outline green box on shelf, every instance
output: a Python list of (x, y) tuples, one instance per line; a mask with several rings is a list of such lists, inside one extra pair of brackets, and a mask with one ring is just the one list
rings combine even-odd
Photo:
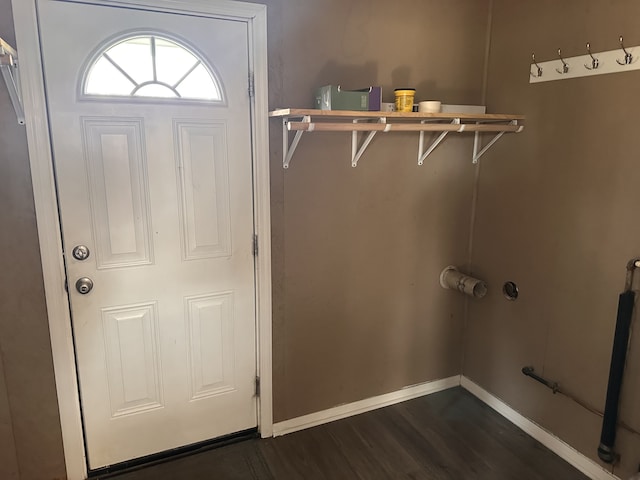
[(340, 86), (327, 85), (320, 88), (316, 91), (315, 102), (315, 108), (322, 110), (342, 110), (365, 111), (369, 109), (369, 91), (354, 91), (342, 90)]

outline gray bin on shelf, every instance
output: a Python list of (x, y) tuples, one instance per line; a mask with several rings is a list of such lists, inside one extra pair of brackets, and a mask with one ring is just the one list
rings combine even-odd
[(342, 90), (340, 86), (327, 85), (320, 88), (316, 91), (315, 100), (315, 108), (322, 110), (341, 110), (364, 111), (369, 110), (369, 91), (352, 91)]

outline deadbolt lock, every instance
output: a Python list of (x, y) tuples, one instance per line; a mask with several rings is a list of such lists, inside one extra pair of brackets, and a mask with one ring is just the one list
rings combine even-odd
[(90, 253), (89, 248), (84, 245), (78, 245), (73, 248), (72, 254), (75, 259), (80, 261), (85, 260), (89, 257)]

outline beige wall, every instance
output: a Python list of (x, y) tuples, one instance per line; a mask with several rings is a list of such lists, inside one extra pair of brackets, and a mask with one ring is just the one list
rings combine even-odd
[[(288, 172), (281, 169), (280, 127), (273, 120), (271, 145), (274, 308), (274, 388), (276, 421), (398, 389), (402, 386), (457, 374), (463, 353), (465, 374), (593, 459), (599, 441), (600, 419), (521, 375), (520, 367), (531, 365), (596, 407), (603, 407), (617, 296), (623, 284), (625, 262), (636, 254), (640, 231), (634, 206), (640, 204), (639, 173), (634, 151), (636, 114), (640, 101), (634, 90), (640, 72), (529, 86), (526, 71), (531, 50), (542, 60), (551, 59), (559, 45), (568, 56), (582, 53), (586, 40), (597, 50), (613, 49), (621, 31), (629, 45), (640, 44), (634, 25), (640, 8), (633, 0), (512, 1), (495, 0), (487, 102), (491, 111), (527, 114), (527, 131), (506, 137), (482, 160), (472, 268), (491, 285), (490, 294), (481, 302), (471, 302), (463, 352), (461, 347), (463, 304), (457, 294), (441, 290), (436, 279), (442, 266), (466, 263), (474, 169), (470, 165), (470, 139), (453, 138), (440, 147), (421, 169), (415, 165), (417, 135), (399, 134), (378, 137), (356, 170), (349, 165), (350, 141), (348, 134), (311, 134), (304, 138)], [(311, 1), (269, 0), (270, 107), (309, 106), (314, 87), (330, 83), (351, 87), (381, 84), (388, 102), (395, 86), (417, 86), (420, 99), (439, 98), (450, 103), (480, 103), (488, 0)], [(64, 468), (24, 132), (15, 122), (5, 89), (0, 87), (0, 266), (0, 478), (62, 479)], [(635, 334), (625, 384), (622, 418), (639, 430), (640, 358)], [(621, 475), (631, 474), (640, 459), (638, 440), (620, 430)], [(522, 291), (518, 302), (506, 302), (499, 291), (505, 280), (517, 281)], [(0, 35), (13, 42), (10, 15), (0, 16)], [(10, 0), (0, 0), (0, 9), (6, 13)]]
[[(640, 254), (638, 139), (638, 124), (640, 71), (529, 85), (526, 70), (533, 51), (539, 60), (552, 60), (560, 46), (565, 56), (584, 55), (587, 40), (595, 51), (615, 49), (621, 32), (627, 45), (640, 45), (637, 21), (640, 16), (640, 4), (633, 0), (510, 1), (495, 0), (489, 67), (487, 103), (492, 110), (526, 114), (526, 132), (503, 139), (482, 162), (473, 253), (474, 270), (489, 281), (490, 293), (482, 302), (471, 302), (466, 335), (464, 373), (529, 417), (595, 460), (602, 419), (520, 374), (521, 366), (530, 365), (591, 405), (603, 410), (618, 297), (623, 287), (626, 261)], [(640, 431), (640, 338), (636, 327), (625, 377), (621, 418)], [(640, 459), (640, 439), (618, 430), (622, 465), (614, 471), (625, 478), (636, 470)], [(521, 291), (520, 300), (511, 303), (502, 297), (501, 286), (507, 280), (517, 281)]]
[(18, 465), (12, 424), (11, 413), (4, 374), (4, 367), (2, 361), (2, 357), (0, 354), (0, 478), (8, 480), (17, 480), (19, 477)]
[[(393, 134), (376, 138), (356, 169), (350, 166), (350, 135), (345, 133), (313, 133), (304, 137), (288, 171), (281, 169), (281, 126), (272, 119), (272, 174), (274, 218), (274, 283), (276, 290), (274, 316), (274, 373), (275, 417), (278, 421), (395, 390), (408, 385), (459, 374), (464, 303), (455, 293), (442, 291), (438, 283), (439, 272), (447, 265), (466, 262), (473, 175), (471, 164), (471, 138), (453, 138), (441, 146), (420, 168), (416, 162), (418, 134)], [(270, 27), (271, 63), (271, 107), (310, 107), (315, 86), (337, 83), (351, 89), (374, 84), (383, 86), (385, 101), (391, 101), (394, 87), (416, 86), (419, 99), (438, 98), (450, 103), (480, 103), (488, 2), (458, 0), (446, 2), (417, 0), (379, 1), (306, 0), (273, 3)]]
[[(275, 420), (282, 420), (422, 382), (460, 373), (463, 304), (455, 293), (440, 290), (437, 275), (446, 264), (466, 261), (473, 173), (470, 163), (471, 139), (454, 138), (443, 144), (421, 169), (416, 166), (417, 134), (396, 134), (376, 139), (356, 170), (350, 167), (350, 138), (348, 134), (314, 134), (304, 138), (288, 172), (281, 169), (281, 140), (278, 122), (272, 122), (272, 201), (274, 308), (274, 380)], [(437, 0), (364, 1), (269, 0), (270, 107), (310, 107), (314, 87), (331, 83), (351, 87), (383, 85), (386, 102), (391, 100), (393, 87), (416, 86), (420, 99), (438, 98), (450, 103), (476, 103), (480, 102), (488, 1)], [(8, 403), (0, 387), (0, 441), (9, 458), (7, 477), (19, 468), (21, 480), (62, 478), (64, 469), (60, 432), (24, 130), (16, 124), (4, 87), (0, 91), (0, 138), (1, 258), (0, 350), (3, 355)], [(13, 43), (13, 33), (9, 14), (0, 18), (0, 35)], [(6, 13), (11, 1), (0, 0), (0, 9)]]

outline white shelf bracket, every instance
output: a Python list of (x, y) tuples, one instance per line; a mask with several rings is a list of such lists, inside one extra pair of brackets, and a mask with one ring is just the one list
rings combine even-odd
[[(300, 141), (304, 131), (300, 130), (296, 132), (293, 140), (289, 146), (289, 131), (288, 127), (289, 117), (284, 117), (282, 121), (283, 139), (283, 168), (288, 169), (293, 155)], [(311, 124), (311, 117), (308, 115), (304, 115), (301, 120), (302, 122), (310, 124), (308, 132), (313, 131), (313, 124)]]
[(18, 58), (16, 50), (0, 38), (0, 70), (6, 84), (12, 104), (16, 113), (18, 123), (21, 125), (25, 124), (24, 112), (21, 99), (21, 95), (19, 77), (17, 58)]
[[(358, 132), (354, 130), (352, 133), (352, 159), (351, 164), (353, 168), (357, 167), (358, 162), (361, 157), (364, 153), (373, 139), (377, 131), (372, 131), (368, 133), (365, 139), (360, 147), (358, 147)], [(377, 123), (386, 124), (386, 117), (382, 117), (377, 119)], [(363, 120), (368, 120), (366, 119), (354, 119), (352, 123), (357, 123)], [(386, 128), (384, 132), (388, 131)]]
[[(519, 115), (493, 114), (460, 114), (424, 115), (378, 112), (329, 111), (325, 112), (311, 109), (287, 109), (271, 111), (269, 117), (281, 119), (283, 131), (283, 168), (288, 169), (304, 132), (349, 132), (352, 136), (351, 167), (356, 167), (378, 132), (419, 132), (419, 140), (417, 160), (419, 165), (423, 165), (426, 160), (447, 137), (448, 133), (474, 133), (472, 160), (473, 164), (477, 164), (480, 158), (506, 133), (520, 133), (525, 127), (519, 122), (525, 118)], [(483, 146), (484, 133), (490, 133), (488, 144)], [(311, 119), (318, 117), (322, 119), (318, 122)], [(429, 140), (424, 134), (430, 133)]]
[[(501, 132), (497, 133), (489, 143), (480, 150), (481, 141), (480, 132), (475, 132), (474, 140), (473, 155), (472, 163), (477, 164), (480, 158), (503, 136), (505, 132)], [(515, 126), (519, 125), (518, 124), (517, 120), (513, 120), (508, 124)], [(518, 133), (522, 131), (524, 127), (520, 126), (516, 133)]]
[[(445, 131), (440, 133), (440, 134), (429, 147), (426, 151), (424, 151), (425, 139), (425, 131), (421, 131), (419, 139), (418, 166), (422, 166), (425, 160), (437, 147), (445, 138), (450, 131)], [(454, 118), (451, 123), (453, 125), (459, 125), (461, 122), (459, 118)], [(426, 123), (430, 120), (422, 120), (421, 125)]]

